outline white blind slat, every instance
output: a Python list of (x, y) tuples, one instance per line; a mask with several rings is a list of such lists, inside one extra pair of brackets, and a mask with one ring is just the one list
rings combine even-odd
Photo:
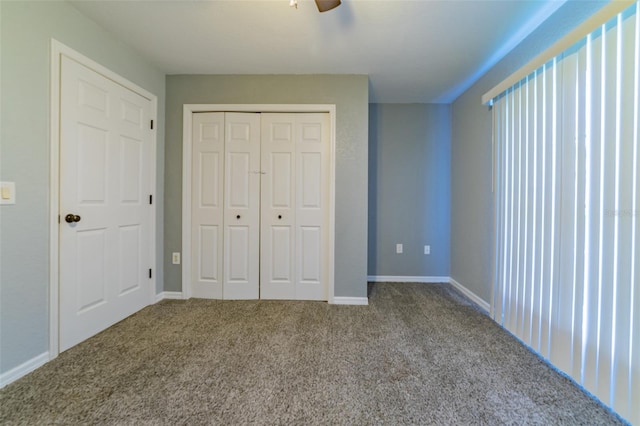
[(525, 213), (526, 233), (526, 245), (525, 266), (523, 274), (525, 278), (525, 285), (523, 321), (523, 328), (524, 340), (531, 346), (532, 338), (533, 306), (535, 302), (534, 291), (536, 254), (535, 249), (536, 232), (535, 225), (535, 180), (537, 176), (536, 171), (536, 158), (535, 154), (536, 142), (536, 124), (535, 120), (536, 116), (536, 104), (535, 100), (536, 94), (535, 75), (527, 81), (527, 97), (526, 101), (527, 105), (526, 165), (527, 169), (526, 174), (526, 209)]
[(582, 341), (584, 329), (584, 300), (588, 297), (585, 293), (585, 283), (586, 277), (584, 271), (586, 261), (585, 256), (587, 235), (584, 231), (587, 223), (588, 212), (585, 208), (587, 200), (587, 168), (586, 164), (587, 158), (586, 102), (587, 90), (586, 74), (587, 66), (587, 47), (585, 42), (580, 47), (577, 53), (576, 80), (577, 93), (575, 99), (576, 104), (575, 111), (575, 126), (573, 134), (576, 152), (575, 158), (576, 176), (575, 180), (574, 225), (574, 272), (572, 312), (573, 316), (572, 333), (573, 354), (572, 361), (572, 375), (576, 377), (582, 377)]
[(629, 350), (630, 367), (629, 372), (629, 387), (627, 401), (627, 411), (631, 413), (629, 420), (634, 424), (640, 424), (640, 410), (634, 409), (636, 402), (640, 400), (640, 373), (635, 370), (640, 369), (640, 276), (640, 238), (638, 234), (638, 219), (640, 215), (640, 197), (638, 193), (640, 189), (640, 177), (638, 168), (640, 164), (639, 133), (640, 111), (640, 14), (636, 12), (634, 42), (635, 46), (634, 59), (635, 72), (634, 77), (634, 123), (633, 146), (634, 146), (632, 179), (633, 185), (632, 195), (633, 199), (632, 206), (632, 215), (636, 220), (632, 221), (631, 272), (630, 305)]
[(533, 229), (532, 233), (534, 238), (533, 245), (533, 253), (531, 281), (531, 297), (532, 301), (531, 312), (531, 347), (539, 351), (540, 347), (541, 331), (540, 322), (541, 318), (542, 290), (540, 283), (542, 278), (543, 252), (543, 229), (542, 224), (544, 211), (543, 202), (544, 192), (544, 148), (543, 143), (537, 143), (544, 135), (544, 111), (543, 107), (544, 83), (543, 72), (536, 72), (534, 80), (534, 89), (533, 94), (534, 98), (533, 107), (534, 112), (533, 123), (534, 132), (533, 141), (534, 184), (532, 190), (534, 194), (533, 203)]
[(543, 123), (543, 174), (544, 184), (542, 188), (543, 220), (541, 227), (542, 235), (542, 270), (540, 286), (541, 299), (540, 308), (540, 353), (548, 359), (550, 355), (550, 336), (551, 294), (553, 270), (553, 251), (550, 246), (553, 239), (553, 219), (554, 215), (553, 196), (554, 174), (553, 169), (554, 148), (553, 144), (555, 131), (554, 122), (555, 111), (553, 100), (556, 94), (554, 80), (555, 69), (550, 65), (542, 70), (542, 75), (544, 88), (542, 109), (544, 110)]
[(603, 58), (603, 102), (602, 128), (603, 134), (601, 142), (604, 146), (604, 166), (602, 171), (603, 179), (601, 197), (602, 202), (601, 241), (600, 247), (601, 265), (600, 290), (601, 294), (600, 303), (600, 320), (597, 347), (598, 351), (595, 395), (606, 403), (610, 404), (611, 370), (612, 359), (611, 359), (613, 336), (612, 332), (614, 311), (614, 260), (613, 256), (615, 244), (615, 219), (611, 213), (615, 209), (616, 171), (616, 151), (618, 102), (617, 95), (617, 50), (618, 40), (615, 28), (609, 28), (602, 34), (604, 47)]
[(590, 98), (587, 115), (589, 148), (588, 178), (590, 191), (586, 207), (589, 211), (587, 228), (588, 240), (588, 250), (584, 254), (589, 256), (586, 260), (585, 265), (588, 269), (585, 274), (587, 296), (585, 300), (586, 320), (588, 326), (583, 334), (583, 382), (586, 388), (593, 389), (596, 385), (595, 374), (586, 372), (595, 372), (597, 368), (597, 329), (599, 321), (599, 305), (600, 289), (599, 272), (600, 268), (599, 255), (601, 213), (600, 215), (601, 181), (601, 129), (602, 99), (601, 86), (597, 83), (601, 81), (602, 43), (601, 38), (590, 39), (590, 60), (591, 64), (588, 69), (589, 75)]
[[(618, 187), (616, 204), (618, 209), (617, 216), (617, 283), (631, 283), (633, 266), (632, 259), (633, 217), (633, 194), (634, 190), (633, 179), (635, 116), (635, 49), (636, 20), (634, 16), (624, 20), (619, 17), (619, 39), (623, 42), (619, 46), (620, 76), (619, 84), (620, 94), (619, 114), (620, 118), (618, 153), (617, 183)], [(629, 321), (631, 316), (631, 285), (617, 285), (615, 328), (615, 343), (612, 369), (613, 385), (611, 391), (612, 407), (621, 411), (629, 409), (626, 395), (629, 391), (630, 355), (630, 339), (624, 323)]]

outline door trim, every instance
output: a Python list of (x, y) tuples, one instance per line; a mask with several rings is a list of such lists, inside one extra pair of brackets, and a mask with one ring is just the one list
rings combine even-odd
[[(157, 124), (157, 96), (140, 87), (105, 67), (54, 39), (51, 39), (50, 54), (50, 156), (49, 227), (49, 360), (57, 357), (59, 353), (59, 205), (60, 184), (59, 180), (60, 166), (60, 99), (61, 77), (61, 56), (63, 55), (79, 63), (147, 99), (151, 102), (151, 119)], [(150, 221), (150, 265), (153, 271), (157, 271), (156, 262), (156, 228), (157, 202), (152, 205)], [(156, 170), (157, 164), (157, 125), (153, 126), (151, 138), (151, 162), (150, 167), (151, 179), (150, 183), (154, 196), (157, 189)], [(155, 303), (155, 292), (159, 277), (155, 272), (155, 277), (150, 282), (148, 291), (149, 295), (148, 304)]]
[(328, 303), (334, 303), (335, 266), (334, 268), (335, 252), (335, 176), (336, 134), (336, 104), (183, 104), (183, 162), (182, 185), (182, 292), (184, 300), (191, 297), (191, 184), (192, 163), (191, 159), (192, 115), (199, 112), (243, 112), (266, 113), (272, 112), (295, 113), (328, 113), (330, 122), (329, 171), (329, 215), (328, 238), (328, 268), (327, 275), (328, 279), (327, 288)]

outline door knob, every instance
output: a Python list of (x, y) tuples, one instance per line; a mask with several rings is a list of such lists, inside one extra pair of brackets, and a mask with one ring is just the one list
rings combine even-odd
[(239, 215), (237, 215), (236, 218), (239, 219), (242, 217)]
[(278, 215), (278, 219), (282, 219), (282, 215)]
[(80, 215), (68, 214), (65, 216), (65, 220), (68, 224), (69, 223), (79, 222), (81, 219)]

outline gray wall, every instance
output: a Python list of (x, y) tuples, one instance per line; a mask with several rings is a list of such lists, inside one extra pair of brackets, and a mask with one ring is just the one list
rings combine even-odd
[(176, 75), (167, 77), (165, 193), (165, 291), (182, 291), (181, 266), (171, 264), (171, 253), (181, 251), (182, 143), (183, 104), (195, 103), (244, 104), (335, 104), (337, 113), (336, 124), (336, 151), (335, 296), (365, 297), (367, 293), (366, 277), (367, 259), (367, 223), (368, 77), (360, 75)]
[(493, 208), (492, 177), (492, 116), (487, 107), (481, 104), (482, 95), (574, 28), (607, 2), (601, 2), (583, 1), (569, 1), (478, 81), (452, 104), (451, 197), (451, 277), (489, 303), (492, 294), (493, 256)]
[[(50, 42), (52, 37), (109, 68), (158, 96), (159, 102), (158, 118), (164, 117), (164, 74), (146, 63), (134, 52), (122, 44), (67, 3), (53, 2), (2, 2), (0, 6), (1, 23), (0, 44), (1, 61), (0, 180), (16, 182), (16, 205), (0, 205), (0, 374), (48, 351), (49, 287), (49, 119), (50, 115), (49, 96)], [(162, 181), (164, 160), (163, 125), (158, 130), (158, 200), (162, 200)], [(162, 232), (162, 215), (158, 219), (158, 265), (161, 269)]]
[[(450, 234), (450, 173), (451, 109), (449, 105), (426, 104), (370, 104), (369, 109), (369, 235), (368, 274), (392, 276), (449, 276)], [(396, 243), (403, 243), (403, 254), (396, 254)], [(424, 245), (431, 245), (431, 255), (424, 255)]]

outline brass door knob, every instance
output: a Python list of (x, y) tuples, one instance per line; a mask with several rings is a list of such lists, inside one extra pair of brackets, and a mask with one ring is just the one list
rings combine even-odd
[(80, 215), (68, 214), (65, 216), (65, 220), (68, 224), (69, 223), (79, 222), (81, 219)]

